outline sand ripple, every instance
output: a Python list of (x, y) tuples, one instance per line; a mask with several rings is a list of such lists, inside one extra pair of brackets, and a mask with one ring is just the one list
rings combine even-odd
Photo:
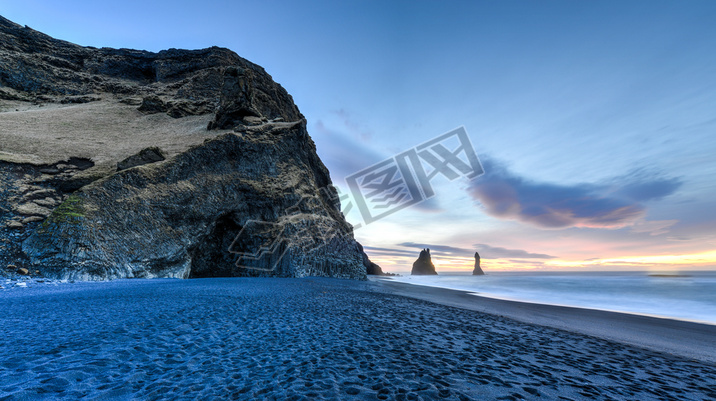
[(311, 278), (291, 279), (124, 280), (106, 283), (84, 283), (48, 288), (31, 288), (0, 292), (0, 400), (73, 399), (249, 399), (470, 400), (558, 399), (563, 400), (693, 400), (716, 399), (716, 366), (701, 363), (548, 328), (524, 324), (489, 315), (373, 292), (370, 283)]

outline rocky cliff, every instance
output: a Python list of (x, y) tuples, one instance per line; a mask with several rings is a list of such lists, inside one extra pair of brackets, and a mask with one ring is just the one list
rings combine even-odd
[(309, 275), (364, 278), (369, 263), (340, 210), (327, 170), (318, 157), (304, 119), (289, 94), (262, 69), (226, 49), (168, 50), (157, 53), (136, 50), (83, 47), (55, 39), (0, 17), (0, 268), (61, 278), (98, 279), (133, 277), (278, 276), (299, 277)]
[(431, 259), (430, 248), (421, 250), (421, 251), (417, 260), (413, 264), (412, 268), (411, 275), (437, 275), (435, 267)]

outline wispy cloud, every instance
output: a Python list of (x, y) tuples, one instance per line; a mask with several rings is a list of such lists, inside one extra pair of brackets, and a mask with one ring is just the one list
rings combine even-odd
[(342, 183), (346, 176), (350, 175), (387, 158), (388, 156), (381, 153), (372, 148), (364, 142), (357, 140), (351, 136), (334, 129), (327, 127), (320, 119), (314, 124), (315, 134), (313, 135), (318, 143), (318, 150), (322, 160), (330, 168), (332, 179)]
[(409, 257), (418, 258), (418, 252), (398, 249), (378, 247), (364, 246), (364, 250), (371, 256), (378, 255), (388, 257)]
[(473, 257), (475, 252), (479, 252), (482, 258), (490, 259), (507, 258), (542, 259), (552, 259), (556, 256), (534, 253), (519, 249), (509, 249), (501, 247), (495, 247), (485, 244), (475, 244), (473, 249), (469, 249), (449, 246), (436, 244), (430, 244), (410, 242), (404, 242), (397, 245), (405, 247), (422, 249), (429, 248), (434, 251), (440, 252), (450, 256), (469, 257)]
[(541, 266), (544, 264), (541, 262), (536, 262), (528, 260), (518, 259), (509, 259), (508, 262), (515, 264), (522, 264), (536, 266)]
[(678, 220), (657, 220), (653, 221), (638, 221), (631, 227), (631, 231), (637, 233), (648, 233), (651, 235), (658, 235), (663, 234), (669, 232), (668, 228), (672, 226), (678, 222)]
[(355, 137), (360, 139), (361, 141), (368, 142), (372, 139), (373, 132), (355, 119), (355, 117), (349, 112), (342, 108), (331, 112), (338, 117), (349, 132)]
[[(472, 182), (468, 188), (470, 196), (481, 203), (488, 214), (498, 218), (516, 220), (544, 228), (590, 227), (615, 229), (634, 225), (643, 220), (646, 214), (645, 202), (660, 199), (675, 192), (683, 184), (678, 178), (668, 178), (661, 175), (640, 170), (602, 184), (561, 185), (531, 181), (518, 176), (507, 169), (504, 165), (489, 158), (482, 159), (486, 172), (484, 176)], [(668, 226), (661, 223), (655, 231), (662, 231)]]
[[(390, 158), (392, 155), (381, 153), (370, 146), (367, 139), (356, 139), (357, 133), (343, 132), (358, 128), (351, 128), (351, 121), (347, 119), (346, 111), (340, 110), (334, 114), (346, 119), (343, 124), (347, 126), (337, 129), (330, 128), (321, 120), (317, 121), (314, 126), (315, 138), (318, 143), (318, 149), (322, 160), (330, 170), (334, 184), (343, 185), (345, 178), (375, 164)], [(435, 213), (443, 211), (436, 198), (431, 198), (410, 207), (412, 209), (428, 213)], [(415, 191), (414, 187), (409, 190)]]
[(545, 254), (533, 253), (519, 249), (509, 249), (501, 247), (495, 247), (485, 244), (474, 244), (475, 247), (482, 257), (487, 258), (514, 258), (537, 259), (553, 259), (557, 257), (555, 256)]
[(420, 249), (429, 248), (433, 251), (446, 254), (446, 255), (453, 256), (472, 257), (475, 251), (463, 248), (442, 245), (436, 244), (430, 244), (410, 242), (404, 242), (396, 245), (411, 248), (415, 248)]
[(638, 202), (644, 202), (658, 200), (674, 193), (682, 184), (680, 179), (672, 177), (668, 178), (654, 172), (643, 169), (637, 169), (625, 175), (613, 179), (602, 187), (607, 193), (611, 192), (611, 196), (618, 197)]

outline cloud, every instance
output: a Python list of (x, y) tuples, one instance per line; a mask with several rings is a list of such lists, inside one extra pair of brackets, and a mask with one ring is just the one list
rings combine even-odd
[(519, 249), (508, 249), (500, 247), (495, 247), (485, 244), (475, 244), (474, 246), (482, 257), (495, 259), (498, 258), (513, 258), (536, 259), (553, 259), (557, 257), (551, 255), (527, 252), (527, 251)]
[(694, 239), (690, 237), (678, 236), (671, 236), (667, 237), (668, 242), (669, 241), (678, 242), (692, 242), (693, 240)]
[(418, 253), (414, 251), (410, 251), (398, 249), (364, 246), (365, 252), (371, 255), (389, 256), (396, 257), (409, 257), (416, 258), (418, 257)]
[(668, 232), (668, 228), (672, 226), (678, 222), (678, 220), (656, 220), (652, 221), (638, 221), (631, 227), (631, 231), (637, 233), (648, 233), (651, 235), (658, 235), (663, 234)]
[(362, 123), (356, 121), (352, 114), (345, 110), (346, 109), (341, 108), (341, 109), (332, 111), (331, 113), (339, 118), (343, 124), (349, 131), (354, 137), (356, 137), (365, 142), (369, 142), (372, 138), (372, 131), (364, 126)]
[(510, 258), (539, 259), (552, 259), (556, 256), (528, 252), (524, 250), (516, 249), (510, 249), (499, 247), (495, 247), (484, 244), (474, 244), (475, 249), (468, 249), (442, 245), (418, 243), (412, 242), (404, 242), (399, 244), (399, 246), (422, 249), (426, 248), (452, 256), (473, 257), (475, 251), (479, 252), (481, 257), (487, 259)]
[(588, 227), (613, 229), (631, 226), (644, 219), (646, 212), (644, 202), (660, 199), (675, 192), (682, 184), (678, 178), (665, 178), (657, 174), (640, 170), (622, 177), (618, 177), (605, 184), (590, 184), (562, 185), (530, 181), (514, 174), (503, 165), (489, 158), (482, 158), (485, 175), (471, 183), (467, 190), (470, 196), (481, 203), (489, 215), (503, 219), (517, 220), (544, 228)]
[(538, 262), (526, 260), (518, 259), (510, 259), (507, 261), (514, 264), (518, 264), (529, 265), (535, 267), (540, 267), (544, 266), (544, 262)]
[(356, 140), (350, 136), (329, 128), (320, 120), (314, 124), (317, 147), (322, 160), (329, 168), (332, 178), (337, 181), (342, 182), (346, 176), (350, 175), (387, 158), (386, 156), (368, 146), (366, 143)]
[(441, 207), (436, 197), (434, 197), (425, 200), (417, 204), (410, 207), (412, 209), (416, 209), (422, 212), (429, 213), (438, 213), (444, 211), (445, 209)]
[(474, 251), (467, 249), (461, 248), (442, 245), (408, 242), (404, 242), (396, 245), (411, 248), (415, 248), (420, 249), (429, 248), (433, 251), (444, 253), (451, 256), (457, 256), (474, 257)]
[(626, 175), (613, 180), (614, 191), (613, 195), (639, 202), (643, 202), (655, 200), (659, 200), (675, 192), (683, 183), (677, 178), (668, 178), (660, 177), (654, 173), (650, 173), (645, 170), (637, 170)]
[[(392, 155), (383, 154), (370, 147), (366, 141), (355, 139), (354, 135), (345, 133), (327, 127), (320, 119), (315, 125), (315, 133), (314, 137), (317, 143), (317, 147), (322, 160), (331, 173), (331, 177), (335, 184), (344, 186), (345, 178), (366, 168), (390, 158)], [(433, 197), (410, 207), (412, 209), (428, 213), (434, 213), (443, 211), (435, 197)], [(342, 109), (337, 115), (342, 116), (346, 114)], [(350, 123), (344, 120), (344, 124)], [(416, 189), (410, 188), (411, 192)]]

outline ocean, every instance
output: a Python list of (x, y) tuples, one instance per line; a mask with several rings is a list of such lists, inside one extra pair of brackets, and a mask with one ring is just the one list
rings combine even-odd
[(468, 291), (480, 296), (526, 302), (603, 310), (675, 319), (716, 325), (716, 271), (697, 271), (693, 272), (680, 272), (678, 276), (660, 275), (644, 272), (490, 272), (484, 276), (474, 276), (456, 273), (433, 276), (405, 276), (391, 278), (400, 282)]

